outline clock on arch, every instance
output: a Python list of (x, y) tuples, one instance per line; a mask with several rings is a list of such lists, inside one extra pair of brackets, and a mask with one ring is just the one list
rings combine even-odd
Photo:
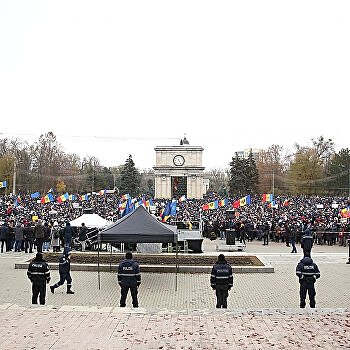
[(184, 165), (185, 161), (184, 157), (181, 155), (176, 155), (175, 157), (174, 155), (173, 162), (175, 166), (180, 166)]

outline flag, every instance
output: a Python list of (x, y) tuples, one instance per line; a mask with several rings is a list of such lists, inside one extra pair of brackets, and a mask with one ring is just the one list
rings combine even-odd
[(186, 201), (186, 197), (187, 196), (183, 195), (179, 198), (179, 202), (183, 202)]
[(40, 197), (40, 193), (38, 192), (34, 192), (36, 193), (33, 193), (30, 195), (32, 199), (39, 198)]
[(210, 202), (209, 205), (208, 203), (209, 209), (217, 209), (219, 205), (218, 204), (218, 200), (214, 200), (216, 201)]
[(228, 205), (228, 200), (226, 199), (222, 199), (224, 200), (220, 200), (218, 204), (220, 208), (221, 207), (227, 205)]
[(7, 181), (4, 181), (0, 182), (0, 188), (6, 188), (7, 186)]
[(345, 208), (341, 210), (341, 217), (344, 218), (350, 218), (350, 208), (348, 207), (349, 208)]
[(21, 198), (19, 194), (15, 199), (14, 202), (14, 207), (17, 207), (21, 201)]
[(208, 204), (204, 204), (202, 207), (202, 210), (209, 210), (209, 205)]
[(69, 194), (67, 193), (66, 193), (62, 195), (57, 197), (56, 199), (58, 203), (61, 203), (65, 201), (69, 198)]
[(100, 196), (104, 195), (106, 190), (100, 190), (99, 193)]
[(41, 203), (48, 203), (54, 201), (54, 197), (53, 197), (52, 193), (48, 193), (47, 195), (41, 198)]
[(269, 203), (268, 207), (271, 208), (278, 208), (278, 204), (273, 200), (273, 201)]
[(170, 215), (172, 216), (176, 216), (177, 212), (176, 207), (177, 209), (177, 201), (175, 200), (174, 199), (170, 205)]
[(282, 204), (284, 207), (289, 205), (290, 201), (286, 199), (285, 199)]
[(125, 194), (121, 196), (121, 199), (126, 200), (127, 200), (131, 197), (130, 196), (129, 194)]
[(244, 197), (243, 197), (239, 200), (240, 202), (240, 206), (242, 206), (249, 205), (251, 202), (251, 196), (249, 195)]
[(263, 194), (262, 197), (262, 202), (272, 202), (273, 200), (273, 194)]
[(237, 208), (240, 207), (240, 200), (236, 200), (233, 204), (233, 208)]
[(87, 194), (83, 195), (80, 196), (81, 201), (84, 201), (89, 199), (89, 195)]
[(129, 197), (126, 204), (125, 208), (122, 214), (122, 218), (123, 217), (130, 213), (134, 210), (134, 206), (130, 198), (131, 197)]
[(69, 195), (69, 198), (68, 199), (72, 201), (76, 199), (76, 196), (73, 194)]
[(170, 217), (171, 213), (171, 204), (172, 203), (168, 202), (162, 214), (162, 221), (165, 222), (166, 222), (169, 217)]

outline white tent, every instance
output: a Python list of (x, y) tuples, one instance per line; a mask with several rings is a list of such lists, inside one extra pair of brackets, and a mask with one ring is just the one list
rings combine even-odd
[(83, 215), (69, 222), (72, 227), (80, 227), (82, 223), (85, 223), (85, 226), (89, 228), (102, 228), (106, 227), (110, 225), (110, 222), (97, 214), (83, 214)]

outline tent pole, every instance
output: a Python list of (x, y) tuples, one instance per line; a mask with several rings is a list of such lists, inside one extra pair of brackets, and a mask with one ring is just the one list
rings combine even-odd
[(111, 267), (112, 263), (111, 265), (112, 257), (112, 245), (110, 242), (110, 271), (112, 271), (112, 265)]
[(176, 265), (175, 270), (176, 268), (175, 275), (175, 291), (177, 291), (177, 281), (178, 275), (177, 277), (178, 271), (178, 241), (176, 241), (176, 263), (175, 267)]
[(100, 278), (100, 235), (98, 232), (98, 286), (99, 290), (101, 289)]

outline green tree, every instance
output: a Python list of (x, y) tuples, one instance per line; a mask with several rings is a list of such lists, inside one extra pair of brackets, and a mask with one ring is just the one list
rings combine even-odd
[(327, 174), (330, 179), (328, 185), (328, 187), (333, 195), (342, 195), (350, 197), (350, 151), (347, 147), (346, 149), (342, 149), (331, 158), (333, 159), (330, 160)]
[(247, 163), (245, 175), (246, 176), (245, 187), (245, 193), (248, 194), (253, 194), (258, 192), (259, 179), (259, 175), (255, 160), (253, 156), (252, 150), (250, 150), (250, 152), (246, 163)]
[(234, 158), (233, 156), (231, 163), (230, 161), (230, 169), (229, 188), (229, 192), (231, 196), (242, 196), (245, 191), (246, 181), (245, 170), (247, 166), (247, 162), (245, 159), (241, 159), (238, 155), (237, 151)]
[(136, 168), (133, 160), (131, 155), (130, 154), (128, 158), (126, 161), (122, 170), (120, 187), (119, 189), (121, 194), (129, 193), (132, 196), (138, 196), (140, 193), (140, 185), (141, 179), (140, 174)]

